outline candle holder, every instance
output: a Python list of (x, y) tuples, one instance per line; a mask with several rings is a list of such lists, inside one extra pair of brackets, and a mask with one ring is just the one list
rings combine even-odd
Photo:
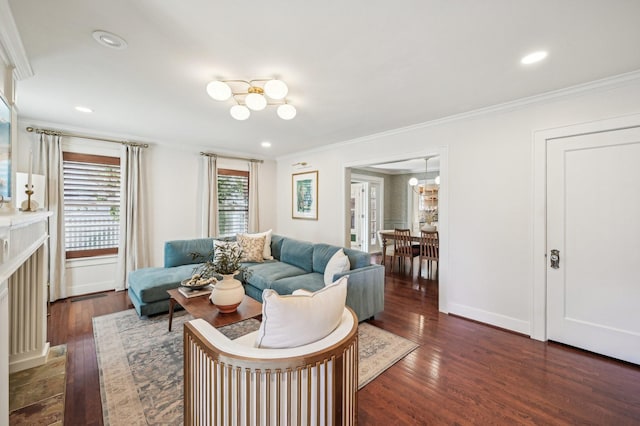
[(35, 200), (31, 200), (31, 197), (34, 193), (33, 189), (33, 185), (27, 184), (25, 186), (26, 189), (25, 192), (27, 195), (27, 200), (23, 201), (21, 207), (21, 211), (30, 211), (32, 212), (37, 211), (38, 207), (39, 207), (37, 202)]

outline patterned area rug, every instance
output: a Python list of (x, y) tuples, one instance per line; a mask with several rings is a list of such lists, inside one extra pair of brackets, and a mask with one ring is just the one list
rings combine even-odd
[[(169, 332), (167, 314), (142, 320), (133, 309), (112, 314), (93, 318), (93, 325), (100, 378), (104, 425), (182, 424), (183, 406), (183, 344), (182, 331), (184, 322), (191, 320), (191, 316), (183, 311), (176, 313), (173, 320), (173, 331)], [(366, 323), (361, 323), (358, 328), (359, 338), (359, 389), (364, 386), (420, 345)], [(232, 339), (258, 329), (259, 321), (248, 320), (220, 328), (223, 333)]]

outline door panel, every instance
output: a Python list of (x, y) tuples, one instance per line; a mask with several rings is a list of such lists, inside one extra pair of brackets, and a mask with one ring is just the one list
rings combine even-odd
[(628, 361), (640, 364), (640, 275), (640, 128), (634, 128), (555, 139), (547, 143), (547, 254), (552, 248), (560, 251), (560, 267), (556, 270), (547, 265), (548, 335), (550, 339)]
[(351, 248), (361, 250), (363, 241), (363, 232), (366, 234), (366, 228), (363, 230), (362, 224), (363, 210), (363, 194), (364, 188), (362, 183), (351, 183)]

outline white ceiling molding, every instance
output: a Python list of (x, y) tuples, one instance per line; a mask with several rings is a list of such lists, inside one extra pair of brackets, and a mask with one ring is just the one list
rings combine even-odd
[(16, 79), (21, 80), (30, 77), (34, 75), (20, 36), (15, 23), (8, 0), (0, 0), (0, 44), (2, 48), (0, 54), (4, 62), (8, 65), (14, 67), (14, 75)]

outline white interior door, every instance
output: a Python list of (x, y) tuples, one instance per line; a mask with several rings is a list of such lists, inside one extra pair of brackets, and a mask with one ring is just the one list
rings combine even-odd
[(366, 227), (363, 227), (365, 212), (365, 207), (366, 195), (364, 185), (363, 183), (351, 183), (351, 248), (361, 250), (363, 250), (363, 238), (366, 238)]
[[(631, 362), (640, 363), (640, 129), (636, 127), (627, 129), (588, 134), (549, 140), (547, 144), (547, 302), (548, 338), (560, 342)], [(553, 248), (559, 251), (559, 266), (556, 270), (550, 264), (550, 252)]]

